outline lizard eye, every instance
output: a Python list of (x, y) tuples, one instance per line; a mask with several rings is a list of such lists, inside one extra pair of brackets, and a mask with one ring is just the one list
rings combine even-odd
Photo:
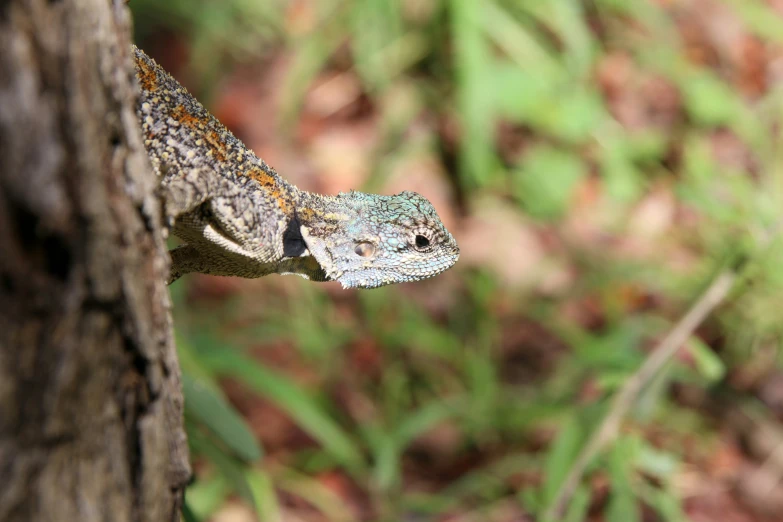
[(422, 235), (416, 235), (415, 240), (415, 244), (417, 248), (422, 249), (427, 248), (430, 244), (430, 240), (426, 237)]
[(372, 243), (364, 242), (356, 245), (354, 250), (356, 254), (362, 257), (371, 257), (375, 252), (375, 247)]

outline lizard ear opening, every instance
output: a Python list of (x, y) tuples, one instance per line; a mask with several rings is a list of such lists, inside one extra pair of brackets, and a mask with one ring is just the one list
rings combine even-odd
[(356, 254), (362, 257), (368, 258), (373, 256), (375, 252), (376, 248), (372, 243), (366, 242), (361, 242), (356, 245), (354, 249)]

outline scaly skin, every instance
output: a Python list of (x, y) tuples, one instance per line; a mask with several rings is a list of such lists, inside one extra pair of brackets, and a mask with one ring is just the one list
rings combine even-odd
[(170, 282), (189, 272), (256, 278), (273, 273), (298, 275), (314, 281), (338, 281), (345, 287), (372, 288), (394, 283), (421, 280), (435, 275), (451, 267), (459, 258), (459, 248), (428, 200), (413, 192), (384, 196), (355, 192), (326, 196), (303, 191), (288, 183), (245, 146), (151, 58), (134, 46), (133, 53), (141, 94), (137, 108), (147, 152), (153, 167), (160, 177), (166, 223), (185, 244), (173, 250)]

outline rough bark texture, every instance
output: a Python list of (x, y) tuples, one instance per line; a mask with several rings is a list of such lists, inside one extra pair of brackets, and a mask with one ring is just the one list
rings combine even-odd
[(183, 486), (190, 475), (183, 428), (179, 370), (172, 340), (169, 296), (164, 285), (167, 257), (160, 231), (157, 201), (151, 196), (156, 182), (146, 162), (133, 109), (134, 91), (130, 62), (129, 15), (123, 0), (0, 0), (0, 521), (178, 521)]

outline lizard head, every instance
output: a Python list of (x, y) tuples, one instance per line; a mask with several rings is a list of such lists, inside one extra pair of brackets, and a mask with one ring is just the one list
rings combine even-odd
[(301, 227), (302, 238), (311, 254), (323, 270), (327, 279), (340, 282), (344, 288), (374, 288), (395, 283), (416, 281), (437, 275), (455, 264), (459, 256), (459, 249), (455, 240), (442, 223), (431, 203), (419, 194), (407, 191), (393, 196), (381, 196), (352, 191), (329, 199), (320, 220), (312, 220)]

